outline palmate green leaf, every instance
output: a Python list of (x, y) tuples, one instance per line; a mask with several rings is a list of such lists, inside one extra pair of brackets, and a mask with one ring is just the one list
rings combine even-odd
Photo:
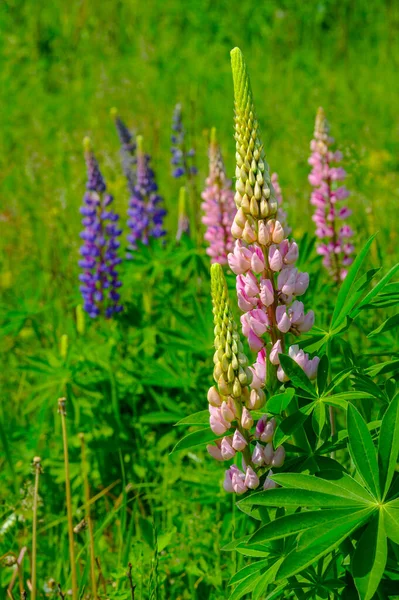
[(352, 563), (353, 575), (357, 589), (362, 600), (371, 600), (377, 590), (379, 584), (384, 573), (387, 559), (387, 542), (384, 525), (384, 520), (382, 510), (371, 521), (359, 540), (357, 544)]
[(253, 562), (239, 570), (230, 580), (228, 585), (234, 585), (251, 575), (261, 570), (268, 565), (269, 560), (268, 559)]
[(321, 402), (316, 402), (312, 415), (312, 426), (317, 438), (320, 438), (327, 421), (326, 408), (325, 404)]
[(334, 519), (349, 516), (353, 514), (353, 507), (341, 509), (328, 509), (296, 513), (284, 516), (269, 523), (263, 526), (252, 535), (249, 542), (268, 542), (279, 539), (302, 532), (308, 529), (328, 523)]
[(380, 499), (379, 471), (378, 466), (375, 448), (369, 431), (365, 422), (357, 409), (351, 403), (348, 407), (347, 418), (348, 435), (349, 439), (349, 450), (353, 461), (358, 471), (360, 476), (374, 497)]
[(185, 450), (212, 442), (218, 437), (212, 432), (210, 428), (205, 428), (198, 431), (192, 432), (188, 434), (184, 437), (178, 441), (174, 448), (172, 449), (171, 454), (178, 451)]
[(399, 450), (399, 395), (396, 395), (388, 407), (383, 417), (380, 430), (378, 450), (378, 459), (380, 474), (380, 484), (383, 500), (386, 496), (391, 484), (397, 462)]
[(341, 384), (352, 372), (353, 371), (353, 367), (348, 367), (334, 376), (331, 382), (327, 387), (325, 391), (324, 396), (328, 395), (332, 392), (334, 388)]
[(277, 427), (273, 439), (275, 447), (277, 447), (282, 444), (292, 436), (297, 430), (301, 428), (314, 409), (315, 403), (313, 402), (301, 408), (282, 420)]
[(336, 528), (340, 528), (348, 523), (357, 524), (355, 528), (360, 527), (363, 523), (369, 519), (372, 514), (376, 509), (373, 505), (372, 507), (362, 508), (359, 510), (352, 510), (352, 513), (343, 517), (338, 517), (331, 520), (329, 524), (315, 526), (305, 531), (300, 535), (297, 548), (301, 550), (314, 545), (318, 544), (320, 538), (323, 538)]
[(184, 425), (201, 425), (209, 423), (209, 410), (204, 410), (185, 417), (177, 422), (175, 426)]
[(371, 338), (391, 330), (399, 326), (399, 312), (398, 314), (391, 316), (378, 327), (367, 335), (368, 338)]
[(284, 473), (271, 475), (271, 478), (277, 483), (287, 488), (291, 488), (305, 490), (327, 494), (356, 502), (360, 505), (366, 505), (374, 500), (363, 487), (347, 474), (339, 470), (328, 470), (325, 474), (321, 473), (320, 476), (309, 475), (301, 473)]
[(330, 327), (330, 332), (331, 332), (338, 328), (343, 322), (352, 309), (357, 298), (354, 294), (351, 296), (350, 292), (360, 268), (366, 257), (376, 234), (372, 235), (358, 254), (350, 268), (342, 284), (337, 297), (333, 314)]
[(229, 597), (229, 600), (238, 600), (244, 596), (252, 591), (255, 587), (261, 576), (252, 574), (247, 577), (239, 583)]
[(273, 396), (267, 400), (267, 412), (278, 415), (283, 413), (283, 411), (287, 408), (295, 394), (294, 388), (287, 388), (284, 392), (277, 394)]
[(355, 318), (363, 308), (371, 302), (384, 288), (392, 278), (399, 269), (399, 263), (390, 269), (390, 270), (375, 286), (363, 299), (354, 310), (351, 314), (352, 318)]
[(279, 507), (316, 507), (335, 508), (358, 507), (365, 504), (365, 500), (344, 497), (338, 494), (325, 493), (306, 489), (288, 488), (278, 488), (269, 490), (258, 492), (247, 497), (237, 503), (238, 507), (264, 506)]
[(374, 376), (395, 372), (399, 369), (399, 359), (395, 359), (374, 365), (365, 369), (365, 372), (371, 377), (376, 377)]
[(293, 384), (294, 386), (298, 387), (308, 393), (310, 397), (315, 398), (317, 395), (315, 389), (310, 380), (302, 369), (289, 355), (279, 354), (280, 363), (282, 368)]
[(261, 599), (266, 588), (271, 583), (275, 580), (275, 576), (284, 558), (280, 558), (274, 561), (270, 568), (261, 575), (256, 585), (253, 590), (252, 596), (252, 600), (259, 600)]
[(323, 403), (341, 408), (346, 409), (349, 401), (352, 400), (366, 400), (371, 398), (375, 398), (375, 396), (365, 391), (360, 391), (352, 390), (329, 396), (323, 396), (321, 399)]
[(384, 521), (386, 534), (394, 543), (399, 544), (399, 508), (394, 508), (388, 505), (385, 505), (384, 510)]
[[(295, 549), (288, 554), (281, 566), (277, 574), (277, 582), (297, 574), (342, 543), (343, 540), (362, 523), (365, 517), (360, 518), (360, 511), (351, 517), (345, 517), (344, 522), (333, 528), (331, 528), (317, 537), (313, 535), (314, 544), (307, 546), (301, 550)], [(368, 508), (361, 513), (369, 512)]]

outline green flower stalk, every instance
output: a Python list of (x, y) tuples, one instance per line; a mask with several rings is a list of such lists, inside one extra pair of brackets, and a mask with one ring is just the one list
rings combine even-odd
[(258, 240), (259, 233), (257, 221), (261, 219), (271, 219), (276, 215), (278, 206), (269, 171), (269, 167), (265, 159), (263, 147), (259, 134), (259, 125), (256, 117), (248, 72), (242, 53), (236, 47), (231, 53), (235, 100), (235, 129), (236, 151), (236, 189), (235, 200), (238, 211), (235, 220), (235, 227), (232, 233), (236, 238), (241, 237), (248, 243), (252, 243)]
[[(259, 485), (259, 476), (263, 474), (264, 461), (259, 461), (259, 444), (257, 444), (251, 457), (251, 442), (256, 436), (251, 435), (250, 431), (254, 424), (249, 408), (253, 400), (254, 394), (264, 402), (264, 393), (260, 390), (250, 390), (253, 376), (248, 366), (248, 359), (245, 354), (236, 323), (233, 317), (226, 283), (222, 267), (218, 262), (211, 266), (211, 286), (214, 320), (215, 347), (213, 376), (216, 384), (209, 389), (208, 396), (211, 429), (216, 435), (225, 437), (216, 441), (215, 445), (208, 445), (208, 452), (217, 460), (229, 460), (235, 457), (237, 452), (243, 452), (243, 472), (234, 464), (226, 472), (224, 487), (228, 492), (244, 493), (249, 489), (256, 489)], [(272, 439), (275, 426), (269, 427), (268, 442)], [(275, 454), (269, 452), (271, 461)], [(230, 435), (223, 435), (233, 429)]]

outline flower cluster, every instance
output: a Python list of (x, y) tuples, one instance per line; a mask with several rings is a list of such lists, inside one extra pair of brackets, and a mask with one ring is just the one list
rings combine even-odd
[(127, 181), (128, 189), (130, 194), (134, 194), (134, 190), (136, 175), (135, 176), (136, 167), (136, 144), (133, 133), (131, 133), (125, 124), (118, 115), (117, 110), (113, 107), (111, 114), (114, 120), (121, 146), (121, 154), (122, 168)]
[(309, 160), (312, 170), (309, 176), (309, 182), (314, 188), (311, 197), (311, 203), (315, 208), (315, 212), (312, 218), (316, 226), (316, 236), (321, 240), (316, 249), (323, 258), (323, 264), (328, 270), (333, 278), (338, 282), (344, 279), (347, 273), (347, 268), (353, 261), (352, 255), (355, 250), (351, 240), (353, 232), (350, 226), (343, 222), (353, 212), (346, 206), (338, 207), (337, 203), (349, 197), (349, 192), (345, 186), (338, 184), (346, 178), (346, 171), (341, 167), (337, 167), (336, 163), (342, 160), (342, 154), (339, 150), (334, 152), (329, 149), (334, 141), (329, 135), (329, 127), (323, 109), (319, 108), (316, 119), (314, 138), (311, 143), (312, 154)]
[[(234, 250), (228, 257), (229, 266), (237, 276), (236, 283), (239, 307), (245, 313), (241, 316), (242, 332), (248, 339), (250, 349), (259, 352), (266, 348), (267, 366), (263, 384), (270, 388), (276, 376), (282, 382), (288, 379), (280, 366), (279, 355), (285, 351), (285, 335), (289, 332), (296, 335), (310, 330), (314, 322), (314, 311), (305, 312), (304, 304), (296, 298), (305, 293), (309, 283), (309, 274), (299, 272), (295, 265), (298, 255), (298, 247), (296, 243), (287, 239), (283, 225), (277, 218), (278, 204), (263, 151), (253, 104), (249, 79), (241, 51), (235, 48), (232, 52), (232, 61), (235, 96), (236, 182), (235, 202), (238, 208), (231, 231), (236, 239)], [(290, 353), (302, 368), (315, 377), (316, 358), (311, 364), (308, 355), (298, 356), (292, 348)]]
[(137, 166), (136, 179), (132, 194), (129, 200), (128, 214), (129, 218), (127, 224), (130, 229), (127, 239), (129, 243), (128, 252), (128, 258), (132, 257), (131, 251), (136, 250), (138, 240), (147, 245), (150, 237), (159, 238), (166, 234), (163, 225), (163, 221), (166, 211), (159, 206), (163, 199), (157, 192), (158, 188), (155, 178), (155, 174), (150, 165), (150, 156), (143, 152), (143, 140), (142, 136), (137, 136)]
[[(266, 415), (259, 420), (253, 433), (254, 420), (250, 411), (262, 407), (265, 402), (265, 395), (261, 388), (261, 381), (248, 366), (248, 360), (244, 352), (237, 326), (232, 315), (226, 282), (221, 265), (216, 263), (211, 266), (211, 284), (215, 331), (214, 378), (216, 385), (209, 389), (208, 396), (210, 419), (210, 426), (214, 434), (223, 437), (207, 448), (209, 453), (217, 460), (229, 460), (235, 458), (237, 451), (242, 453), (242, 470), (234, 464), (226, 472), (224, 487), (226, 491), (241, 494), (250, 489), (255, 489), (259, 486), (261, 477), (272, 467), (281, 467), (284, 461), (285, 452), (283, 447), (273, 448), (273, 438), (277, 422), (273, 419), (268, 421)], [(267, 475), (264, 484), (265, 489), (274, 485)], [(258, 375), (263, 366), (259, 364)]]
[(171, 143), (172, 141), (171, 151), (172, 155), (171, 162), (173, 170), (172, 174), (175, 178), (179, 178), (185, 175), (190, 178), (192, 176), (197, 174), (197, 169), (193, 164), (193, 159), (195, 155), (195, 151), (192, 147), (190, 150), (186, 150), (186, 134), (183, 123), (182, 116), (182, 108), (180, 104), (175, 105), (172, 121), (172, 130)]
[(120, 243), (117, 238), (121, 235), (122, 231), (118, 227), (119, 216), (109, 208), (114, 199), (111, 195), (106, 193), (106, 185), (99, 168), (98, 163), (91, 149), (90, 141), (87, 137), (84, 142), (88, 179), (87, 188), (80, 211), (83, 216), (82, 222), (84, 229), (80, 235), (84, 243), (80, 249), (81, 259), (78, 265), (84, 270), (79, 276), (81, 283), (80, 289), (84, 302), (84, 310), (93, 318), (103, 313), (107, 318), (123, 310), (118, 289), (122, 284), (118, 277), (116, 267), (121, 261), (117, 254)]
[(219, 145), (216, 139), (216, 131), (213, 127), (211, 135), (211, 140), (209, 150), (209, 175), (206, 181), (206, 188), (202, 194), (203, 202), (201, 207), (204, 212), (202, 222), (207, 228), (205, 235), (205, 240), (210, 244), (207, 249), (207, 253), (211, 258), (212, 263), (217, 262), (221, 264), (227, 264), (227, 254), (232, 251), (234, 240), (231, 233), (231, 227), (236, 210), (234, 199), (234, 193), (231, 187), (231, 182), (227, 177)]
[(277, 173), (272, 173), (271, 178), (271, 182), (274, 188), (275, 194), (277, 201), (278, 205), (277, 216), (278, 221), (280, 222), (284, 229), (285, 237), (289, 236), (292, 230), (287, 224), (287, 214), (283, 207), (283, 199), (282, 192)]

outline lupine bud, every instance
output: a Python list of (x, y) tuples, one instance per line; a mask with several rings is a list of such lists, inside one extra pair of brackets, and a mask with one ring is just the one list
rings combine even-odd
[(277, 468), (282, 466), (284, 462), (285, 458), (285, 450), (283, 446), (279, 446), (275, 452), (274, 455), (272, 462), (272, 466)]
[(221, 413), (223, 417), (226, 421), (231, 422), (236, 418), (235, 415), (234, 411), (232, 409), (231, 405), (230, 405), (225, 401), (223, 401), (221, 405)]
[(213, 386), (209, 389), (207, 397), (208, 401), (211, 405), (212, 405), (216, 407), (221, 406), (222, 401), (220, 396), (215, 386)]
[(259, 466), (263, 465), (265, 460), (263, 447), (258, 443), (257, 443), (253, 451), (252, 456), (252, 461), (254, 464)]
[(272, 245), (269, 250), (269, 265), (272, 271), (273, 271), (277, 272), (281, 270), (283, 264), (283, 260), (280, 251), (277, 247)]
[(114, 198), (106, 192), (106, 185), (91, 147), (90, 139), (86, 138), (84, 143), (88, 180), (84, 197), (84, 203), (80, 210), (83, 217), (82, 223), (85, 228), (80, 235), (84, 242), (80, 249), (81, 259), (78, 264), (84, 272), (78, 276), (81, 282), (80, 290), (84, 300), (83, 308), (91, 317), (96, 318), (102, 311), (107, 318), (123, 310), (123, 306), (119, 303), (120, 295), (117, 291), (122, 284), (118, 277), (116, 267), (121, 261), (117, 253), (120, 243), (117, 238), (122, 234), (117, 224), (120, 217), (109, 208)]
[(164, 236), (166, 232), (163, 228), (163, 221), (167, 211), (159, 206), (163, 200), (161, 196), (157, 193), (158, 187), (155, 180), (155, 174), (150, 165), (150, 156), (143, 153), (143, 140), (142, 136), (137, 136), (137, 175), (133, 192), (129, 200), (128, 214), (129, 218), (127, 224), (130, 229), (127, 239), (129, 243), (127, 257), (132, 258), (131, 252), (137, 249), (137, 242), (139, 241), (145, 245), (149, 243), (150, 237), (158, 238)]
[(258, 421), (256, 425), (255, 432), (255, 436), (254, 434), (255, 439), (259, 439), (265, 428), (267, 421), (267, 415), (263, 415)]
[(236, 430), (233, 436), (232, 447), (237, 451), (241, 451), (246, 447), (248, 443), (244, 437), (239, 430)]
[(309, 160), (312, 170), (308, 180), (314, 189), (311, 195), (311, 202), (316, 208), (315, 213), (312, 218), (316, 226), (316, 235), (321, 241), (317, 247), (318, 253), (323, 256), (323, 264), (337, 283), (346, 277), (346, 267), (352, 263), (353, 245), (344, 244), (344, 239), (353, 235), (352, 231), (345, 223), (341, 228), (338, 220), (347, 218), (352, 213), (347, 207), (337, 208), (336, 202), (345, 199), (350, 194), (344, 186), (337, 188), (335, 182), (345, 179), (347, 173), (340, 167), (332, 167), (331, 163), (341, 160), (343, 155), (339, 152), (331, 152), (330, 148), (334, 140), (329, 135), (329, 127), (323, 109), (319, 108), (316, 118), (314, 137), (311, 143), (312, 154)]
[(274, 418), (272, 419), (266, 423), (264, 430), (260, 436), (260, 441), (267, 443), (271, 442), (273, 438), (276, 426), (276, 422)]
[(279, 358), (279, 354), (282, 353), (282, 347), (281, 340), (278, 340), (273, 346), (271, 350), (269, 356), (270, 363), (277, 366), (280, 362)]
[(272, 282), (268, 279), (261, 279), (260, 284), (260, 298), (263, 304), (267, 307), (273, 304), (274, 300), (274, 291)]
[[(210, 243), (206, 253), (211, 257), (211, 263), (218, 262), (222, 264), (227, 264), (227, 254), (233, 250), (233, 237), (241, 237), (242, 231), (246, 221), (242, 211), (238, 218), (233, 219), (236, 211), (234, 200), (234, 194), (231, 188), (231, 182), (227, 177), (220, 149), (216, 139), (216, 131), (213, 127), (209, 151), (209, 175), (206, 181), (206, 187), (202, 195), (204, 201), (201, 206), (204, 212), (202, 222), (207, 228), (204, 239)], [(240, 226), (238, 220), (243, 224)]]
[(232, 440), (232, 439), (228, 437), (224, 437), (221, 442), (221, 444), (220, 448), (222, 456), (224, 460), (228, 460), (234, 457), (235, 455), (235, 451), (231, 444)]
[(248, 466), (246, 470), (245, 479), (244, 484), (250, 489), (256, 489), (259, 485), (259, 479), (254, 470), (249, 466)]
[(268, 490), (277, 488), (277, 483), (275, 483), (272, 479), (268, 478), (273, 475), (273, 474), (272, 470), (270, 470), (267, 477), (266, 478), (263, 487), (264, 490)]
[(243, 408), (241, 420), (241, 425), (244, 429), (248, 430), (252, 428), (253, 423), (253, 419), (250, 413), (245, 406)]
[(239, 495), (240, 495), (244, 493), (249, 489), (245, 483), (245, 475), (240, 470), (239, 472), (235, 471), (232, 475), (232, 486), (234, 491)]
[(274, 459), (274, 452), (273, 445), (270, 441), (264, 449), (263, 453), (264, 455), (264, 461), (266, 465), (271, 465)]
[(210, 455), (216, 460), (221, 461), (225, 460), (224, 459), (221, 452), (220, 446), (216, 445), (207, 445), (207, 450)]

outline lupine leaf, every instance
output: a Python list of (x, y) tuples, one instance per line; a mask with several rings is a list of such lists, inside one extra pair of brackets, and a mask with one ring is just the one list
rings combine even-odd
[(210, 428), (205, 428), (198, 431), (192, 432), (188, 434), (177, 442), (171, 453), (191, 448), (209, 443), (213, 441), (218, 437), (212, 432)]
[(391, 484), (397, 461), (399, 450), (399, 394), (391, 402), (383, 417), (379, 436), (378, 455), (378, 459), (380, 471), (380, 481), (382, 496), (384, 499)]
[(272, 565), (266, 572), (262, 574), (255, 587), (252, 596), (252, 600), (260, 600), (267, 586), (274, 581), (276, 572), (277, 573), (278, 569), (281, 564), (283, 559), (281, 558), (276, 561)]
[(292, 436), (304, 423), (313, 410), (316, 402), (312, 402), (290, 415), (281, 421), (278, 426), (275, 432), (273, 440), (275, 447), (277, 447), (282, 444)]
[(380, 497), (379, 478), (379, 472), (375, 449), (370, 433), (365, 422), (356, 408), (350, 404), (348, 408), (347, 416), (349, 440), (349, 448), (351, 456), (359, 473), (365, 484), (375, 497)]
[(242, 580), (266, 567), (269, 561), (265, 559), (260, 561), (253, 562), (239, 570), (230, 580), (228, 586), (236, 584)]
[(398, 314), (391, 316), (378, 327), (371, 332), (369, 333), (367, 337), (370, 338), (374, 337), (380, 334), (391, 330), (399, 325), (399, 312)]
[(392, 508), (385, 504), (384, 511), (384, 522), (386, 534), (391, 540), (397, 544), (399, 544), (399, 509), (395, 508)]
[(329, 493), (324, 493), (317, 491), (297, 489), (295, 488), (278, 488), (255, 493), (238, 502), (238, 507), (259, 506), (290, 507), (297, 507), (301, 506), (334, 508), (356, 506), (363, 505), (365, 501), (347, 498)]
[(347, 275), (344, 280), (339, 291), (335, 304), (335, 308), (333, 314), (330, 327), (331, 332), (337, 328), (341, 324), (352, 309), (354, 305), (348, 299), (350, 296), (350, 291), (360, 268), (367, 255), (376, 234), (372, 235), (358, 254), (350, 268)]
[(340, 471), (330, 471), (326, 474), (330, 476), (330, 480), (312, 475), (289, 473), (274, 474), (271, 478), (277, 483), (289, 489), (299, 489), (323, 493), (348, 499), (356, 502), (361, 505), (370, 503), (373, 499), (353, 478)]
[(279, 518), (263, 526), (252, 535), (249, 542), (260, 542), (276, 540), (292, 535), (325, 523), (337, 518), (353, 514), (353, 508), (346, 508), (344, 509), (329, 509), (296, 513)]
[(273, 396), (267, 400), (267, 411), (273, 414), (282, 414), (285, 409), (287, 408), (295, 394), (295, 390), (292, 388), (287, 388), (284, 392), (277, 394)]
[(399, 359), (395, 359), (374, 365), (365, 369), (365, 371), (370, 377), (374, 377), (380, 375), (397, 371), (399, 367)]
[(209, 410), (203, 410), (205, 411), (200, 411), (191, 415), (188, 416), (182, 419), (176, 423), (176, 426), (181, 425), (198, 425), (207, 424), (209, 421)]
[(305, 373), (302, 369), (289, 355), (279, 354), (280, 363), (285, 373), (290, 379), (294, 386), (298, 387), (307, 392), (313, 398), (317, 396), (314, 387), (309, 379)]
[(362, 300), (351, 315), (353, 318), (356, 317), (360, 310), (365, 307), (365, 305), (369, 304), (372, 300), (387, 284), (399, 269), (399, 263), (390, 269), (390, 270)]
[(328, 394), (343, 381), (348, 377), (353, 370), (353, 367), (348, 367), (333, 377), (332, 381), (331, 382), (326, 389), (324, 395), (325, 396)]
[(356, 528), (360, 527), (366, 520), (368, 520), (375, 509), (374, 507), (369, 507), (358, 510), (353, 510), (351, 515), (347, 515), (343, 517), (338, 517), (331, 520), (329, 524), (315, 526), (305, 531), (300, 535), (297, 548), (301, 550), (318, 544), (320, 538), (325, 538), (329, 532), (337, 528), (341, 528), (343, 525), (352, 524)]
[(345, 523), (336, 528), (332, 529), (320, 536), (315, 544), (307, 547), (299, 551), (296, 549), (289, 553), (282, 564), (277, 574), (277, 580), (281, 580), (292, 576), (298, 573), (316, 561), (321, 557), (336, 547), (354, 530), (358, 527), (358, 515), (356, 515), (353, 521), (347, 518)]
[(375, 516), (362, 535), (357, 544), (352, 564), (353, 572), (355, 583), (362, 600), (371, 600), (377, 590), (379, 584), (385, 569), (387, 558), (387, 541), (384, 526), (382, 510), (380, 514)]

